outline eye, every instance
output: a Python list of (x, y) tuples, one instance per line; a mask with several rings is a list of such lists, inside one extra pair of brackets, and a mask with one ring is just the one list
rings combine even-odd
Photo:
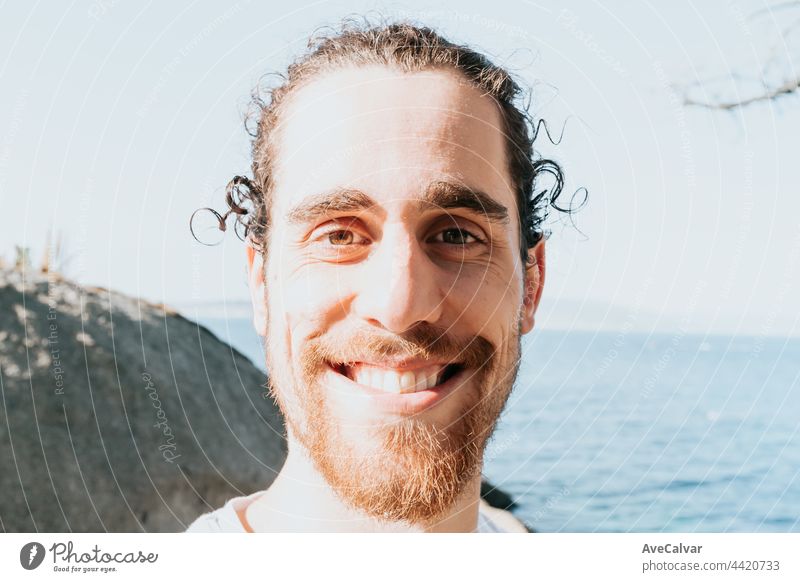
[(355, 229), (348, 227), (353, 223), (350, 221), (343, 223), (340, 221), (336, 221), (328, 225), (330, 227), (322, 230), (313, 238), (314, 243), (326, 247), (348, 247), (364, 245), (368, 242), (368, 238), (362, 235)]
[(465, 229), (459, 228), (452, 228), (442, 231), (434, 237), (434, 241), (452, 245), (460, 245), (464, 246), (483, 242), (483, 240)]
[(355, 239), (355, 235), (352, 231), (344, 230), (339, 230), (330, 232), (325, 235), (329, 243), (335, 246), (340, 246), (352, 244)]

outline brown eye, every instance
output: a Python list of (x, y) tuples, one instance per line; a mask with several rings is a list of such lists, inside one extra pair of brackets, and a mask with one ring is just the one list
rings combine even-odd
[(467, 245), (475, 242), (479, 242), (479, 239), (466, 230), (457, 228), (448, 229), (440, 233), (441, 241), (447, 244), (458, 245)]
[(356, 247), (368, 244), (369, 240), (365, 237), (354, 230), (348, 229), (339, 229), (335, 230), (330, 230), (319, 235), (316, 241), (324, 246), (333, 247)]
[(336, 246), (342, 246), (352, 244), (354, 237), (352, 231), (342, 230), (338, 230), (327, 234), (329, 243)]

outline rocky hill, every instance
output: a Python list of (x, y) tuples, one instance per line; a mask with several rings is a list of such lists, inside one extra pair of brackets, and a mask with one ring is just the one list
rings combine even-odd
[(163, 306), (146, 303), (103, 288), (87, 289), (51, 274), (0, 270), (0, 491), (0, 531), (182, 531), (197, 515), (219, 506), (234, 494), (251, 493), (269, 484), (285, 458), (284, 424), (273, 402), (264, 396), (264, 375), (243, 356), (202, 327)]

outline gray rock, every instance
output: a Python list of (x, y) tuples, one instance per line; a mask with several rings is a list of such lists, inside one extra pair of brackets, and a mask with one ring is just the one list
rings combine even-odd
[(285, 459), (284, 424), (274, 404), (266, 395), (264, 375), (243, 356), (202, 327), (161, 305), (155, 305), (104, 289), (86, 289), (51, 274), (0, 270), (0, 491), (0, 529), (7, 531), (181, 531), (199, 514), (221, 506), (228, 498), (262, 489), (270, 483)]

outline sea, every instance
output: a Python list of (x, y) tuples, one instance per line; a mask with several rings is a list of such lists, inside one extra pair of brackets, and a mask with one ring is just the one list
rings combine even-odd
[[(515, 502), (514, 514), (538, 532), (800, 532), (800, 338), (597, 331), (536, 330), (523, 338), (521, 364), (515, 387), (485, 454), (484, 477), (511, 496)], [(263, 348), (248, 319), (204, 319), (199, 321), (264, 369)]]

